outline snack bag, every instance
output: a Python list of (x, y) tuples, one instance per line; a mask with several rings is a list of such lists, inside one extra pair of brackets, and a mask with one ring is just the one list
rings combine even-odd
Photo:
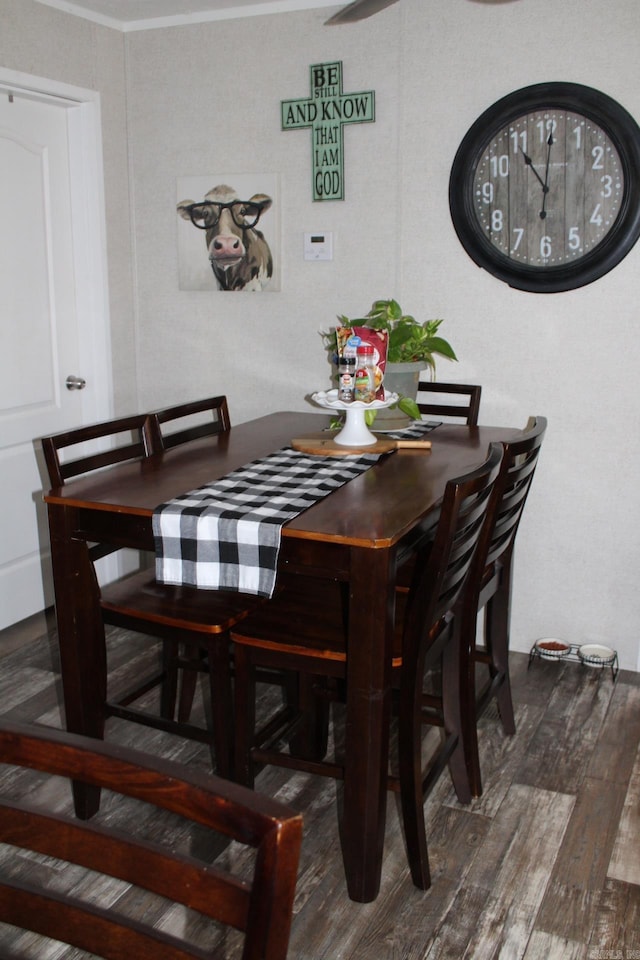
[(387, 356), (388, 340), (388, 332), (384, 330), (377, 330), (365, 326), (361, 327), (338, 327), (336, 331), (337, 347), (339, 356), (356, 356), (358, 346), (365, 344), (371, 345), (374, 349), (376, 393), (376, 399), (384, 399), (384, 391), (383, 382)]

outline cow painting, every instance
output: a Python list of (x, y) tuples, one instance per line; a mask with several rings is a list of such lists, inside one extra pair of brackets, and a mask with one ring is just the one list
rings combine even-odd
[(225, 291), (262, 290), (273, 276), (273, 260), (269, 246), (263, 235), (256, 227), (262, 214), (271, 207), (272, 198), (263, 194), (256, 194), (246, 201), (239, 198), (234, 188), (221, 184), (208, 191), (203, 201), (183, 200), (177, 204), (178, 215), (205, 232), (206, 246), (211, 266), (219, 289)]

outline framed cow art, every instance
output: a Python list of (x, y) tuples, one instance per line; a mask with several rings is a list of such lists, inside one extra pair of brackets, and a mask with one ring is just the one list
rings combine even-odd
[(176, 210), (178, 229), (179, 289), (196, 290), (230, 292), (280, 290), (279, 201), (278, 176), (273, 174), (218, 174), (178, 178)]

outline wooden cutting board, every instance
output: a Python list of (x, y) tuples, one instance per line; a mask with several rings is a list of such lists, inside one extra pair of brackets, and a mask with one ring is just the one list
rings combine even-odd
[(336, 443), (333, 438), (325, 432), (291, 440), (291, 446), (296, 450), (313, 455), (328, 456), (342, 456), (369, 453), (379, 454), (386, 453), (400, 449), (409, 449), (423, 452), (431, 450), (431, 440), (399, 440), (391, 438), (378, 437), (374, 444), (363, 446), (347, 446)]

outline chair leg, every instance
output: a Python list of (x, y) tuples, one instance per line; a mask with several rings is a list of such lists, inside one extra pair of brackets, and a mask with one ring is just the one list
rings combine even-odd
[[(457, 742), (448, 761), (451, 776), (458, 800), (462, 803), (470, 803), (472, 796), (468, 766), (466, 758), (465, 739), (462, 718), (462, 703), (464, 682), (461, 672), (461, 642), (458, 632), (454, 629), (453, 634), (445, 645), (442, 656), (442, 700), (444, 724), (447, 737), (453, 737)], [(475, 733), (475, 721), (473, 725)]]
[(235, 750), (233, 698), (231, 682), (229, 638), (225, 633), (210, 639), (207, 646), (213, 730), (213, 743), (215, 755), (216, 774), (225, 778), (232, 779), (234, 774), (234, 754)]
[(176, 663), (179, 651), (179, 644), (175, 641), (163, 641), (162, 646), (162, 658), (164, 679), (162, 683), (160, 694), (160, 715), (166, 719), (172, 720), (174, 716), (177, 696), (177, 678), (178, 672)]
[(482, 786), (477, 729), (476, 680), (476, 662), (474, 656), (476, 641), (477, 614), (472, 616), (468, 611), (462, 611), (455, 617), (454, 628), (458, 636), (458, 648), (460, 655), (460, 687), (461, 731), (468, 774), (469, 789), (471, 796), (476, 798), (482, 796)]
[(488, 602), (485, 613), (485, 643), (491, 659), (491, 670), (492, 678), (497, 676), (502, 679), (496, 697), (502, 725), (506, 734), (513, 735), (516, 730), (509, 671), (509, 630), (510, 608), (510, 581), (509, 572), (504, 570), (498, 591)]
[[(183, 667), (181, 673), (180, 696), (178, 706), (178, 722), (188, 722), (191, 714), (196, 687), (197, 679), (197, 668), (192, 668)], [(193, 644), (185, 644), (184, 653), (184, 659), (196, 661), (200, 653), (200, 646)]]
[(399, 768), (401, 803), (407, 852), (413, 884), (417, 887), (426, 891), (431, 885), (423, 802), (421, 750), (422, 732), (421, 712), (423, 665), (422, 660), (414, 677), (403, 679), (401, 689), (398, 726), (399, 754)]
[(298, 708), (301, 718), (290, 741), (289, 748), (292, 756), (316, 760), (321, 760), (326, 756), (328, 745), (329, 715), (329, 702), (327, 697), (318, 694), (317, 687), (320, 679), (312, 675), (300, 673), (298, 677)]
[(252, 788), (254, 784), (254, 767), (251, 756), (251, 749), (254, 737), (256, 716), (255, 705), (256, 690), (255, 671), (247, 648), (237, 643), (234, 647), (235, 681), (235, 730), (235, 760), (234, 769), (236, 781)]

